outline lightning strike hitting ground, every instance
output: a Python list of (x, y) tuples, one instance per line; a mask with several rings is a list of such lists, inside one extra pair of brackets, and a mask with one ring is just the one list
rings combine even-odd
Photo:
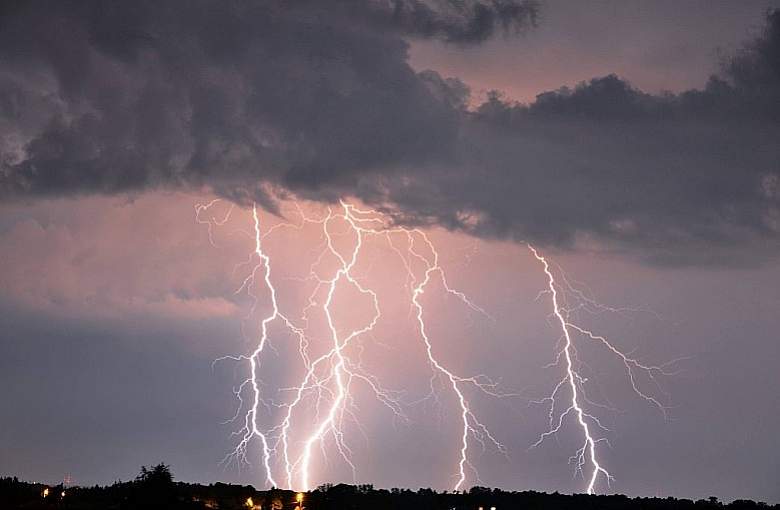
[[(609, 407), (589, 401), (585, 394), (584, 385), (587, 380), (579, 374), (575, 366), (576, 352), (572, 337), (572, 331), (578, 332), (589, 339), (600, 343), (621, 360), (626, 369), (630, 384), (635, 394), (654, 405), (667, 417), (668, 407), (664, 405), (656, 398), (639, 389), (635, 374), (636, 370), (644, 372), (651, 381), (659, 387), (656, 375), (674, 375), (666, 369), (684, 358), (679, 358), (660, 366), (648, 366), (624, 354), (603, 336), (595, 334), (575, 324), (568, 319), (572, 311), (561, 304), (558, 284), (547, 260), (529, 243), (528, 248), (536, 260), (540, 262), (547, 280), (547, 292), (550, 296), (554, 317), (560, 328), (564, 341), (563, 348), (557, 353), (555, 365), (559, 364), (562, 355), (565, 361), (565, 376), (555, 387), (552, 393), (544, 400), (550, 404), (549, 411), (550, 429), (542, 434), (539, 439), (532, 447), (538, 446), (548, 437), (557, 433), (563, 427), (565, 418), (573, 413), (582, 432), (584, 444), (570, 460), (576, 463), (576, 472), (583, 474), (585, 466), (590, 463), (590, 473), (587, 477), (587, 494), (593, 494), (600, 474), (608, 484), (613, 478), (598, 460), (597, 445), (608, 440), (603, 437), (596, 437), (591, 430), (592, 426), (603, 431), (608, 431), (598, 418), (586, 411), (583, 401), (597, 407)], [(554, 416), (557, 394), (567, 385), (570, 393), (569, 405), (558, 415), (557, 424)], [(582, 302), (578, 307), (587, 306), (615, 311), (620, 309), (606, 307), (594, 302), (569, 285), (564, 275), (563, 279), (565, 287), (576, 295)]]
[[(354, 387), (360, 383), (398, 420), (409, 421), (404, 409), (415, 402), (402, 401), (401, 392), (386, 389), (362, 364), (359, 349), (350, 349), (358, 338), (372, 332), (382, 317), (378, 294), (353, 273), (368, 239), (383, 241), (398, 256), (406, 272), (404, 285), (431, 373), (429, 394), (416, 402), (431, 399), (440, 404), (439, 393), (446, 388), (455, 399), (460, 426), (459, 443), (454, 449), (453, 491), (463, 489), (470, 475), (479, 482), (479, 475), (469, 456), (474, 441), (484, 448), (488, 445), (507, 456), (507, 449), (478, 417), (465, 391), (467, 386), (493, 398), (519, 397), (518, 393), (506, 392), (486, 375), (460, 376), (437, 357), (436, 342), (430, 336), (423, 297), (434, 280), (471, 311), (493, 319), (463, 293), (450, 287), (439, 261), (439, 253), (424, 231), (393, 226), (381, 213), (341, 202), (337, 213), (330, 207), (322, 218), (309, 218), (296, 203), (299, 224), (280, 223), (262, 232), (258, 208), (252, 207), (254, 251), (245, 265), (253, 266), (236, 293), (245, 292), (255, 300), (250, 317), (261, 300), (256, 292), (262, 287), (270, 300), (270, 311), (260, 320), (259, 337), (249, 355), (220, 357), (249, 363), (249, 375), (234, 392), (240, 403), (233, 422), (244, 412), (237, 448), (227, 458), (249, 463), (248, 452), (251, 442), (258, 441), (267, 485), (310, 491), (315, 466), (325, 460), (329, 443), (358, 478), (345, 430), (348, 422), (362, 429), (359, 410), (354, 402)], [(563, 334), (552, 366), (564, 365), (564, 375), (547, 398), (534, 402), (548, 404), (549, 429), (531, 447), (536, 447), (563, 428), (567, 417), (573, 416), (583, 438), (583, 444), (571, 458), (577, 472), (587, 479), (586, 492), (593, 493), (600, 478), (609, 483), (613, 477), (599, 460), (597, 445), (608, 441), (595, 433), (609, 431), (586, 407), (613, 408), (588, 398), (573, 335), (601, 344), (624, 365), (631, 388), (637, 395), (658, 408), (666, 417), (667, 407), (658, 398), (641, 389), (637, 377), (641, 372), (662, 392), (657, 376), (674, 374), (667, 369), (679, 359), (660, 366), (649, 366), (621, 352), (607, 339), (571, 322), (574, 310), (618, 312), (624, 310), (603, 306), (571, 285), (561, 270), (559, 284), (549, 262), (533, 246), (527, 245), (532, 255), (542, 266), (552, 307), (552, 316)], [(306, 276), (295, 280), (314, 284), (306, 305), (297, 324), (280, 309), (271, 270), (272, 260), (262, 247), (265, 239), (279, 229), (300, 229), (313, 225), (321, 230), (322, 249)], [(261, 378), (263, 360), (269, 348), (271, 326), (278, 321), (298, 343), (296, 348), (305, 372), (298, 384), (282, 390), (291, 397), (282, 402), (265, 397)], [(336, 293), (351, 289), (367, 300), (373, 313), (360, 325), (344, 331), (337, 326), (338, 317), (333, 305)], [(308, 330), (309, 314), (318, 307), (324, 314), (330, 346), (324, 353), (312, 357), (313, 340)], [(213, 215), (202, 218), (219, 200), (196, 206), (196, 221), (208, 227), (209, 242), (214, 246), (213, 227), (225, 225), (233, 211), (233, 205), (220, 220)], [(334, 238), (336, 225), (341, 225), (353, 239), (347, 250), (338, 246)], [(260, 410), (279, 411), (280, 421), (274, 425), (262, 425)], [(325, 258), (336, 261), (328, 276), (320, 276)], [(299, 418), (300, 409), (314, 410), (314, 421)], [(557, 409), (563, 393), (568, 393), (568, 403), (562, 412)], [(567, 296), (576, 301), (577, 306), (567, 307)]]
[(596, 453), (596, 443), (601, 440), (593, 438), (587, 419), (598, 421), (583, 411), (579, 401), (576, 372), (574, 371), (572, 357), (572, 344), (568, 325), (562, 313), (558, 303), (558, 296), (553, 275), (545, 258), (539, 255), (536, 249), (528, 245), (535, 258), (541, 262), (544, 268), (544, 272), (547, 276), (555, 316), (559, 322), (565, 339), (565, 346), (563, 350), (566, 361), (566, 380), (570, 388), (571, 394), (571, 405), (561, 416), (558, 426), (545, 434), (546, 435), (553, 433), (560, 429), (563, 418), (572, 410), (576, 413), (577, 421), (583, 432), (585, 444), (578, 453), (578, 469), (581, 469), (584, 463), (584, 454), (587, 449), (589, 459), (593, 467), (587, 488), (588, 495), (592, 493), (599, 474), (603, 474), (609, 482), (611, 475), (599, 464)]

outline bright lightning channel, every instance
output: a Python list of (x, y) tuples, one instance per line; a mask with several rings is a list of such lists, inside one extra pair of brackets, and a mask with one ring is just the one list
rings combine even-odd
[[(383, 388), (376, 377), (364, 372), (359, 360), (353, 360), (345, 350), (358, 337), (372, 331), (382, 316), (376, 293), (355, 278), (353, 271), (367, 237), (384, 237), (391, 248), (400, 255), (408, 273), (408, 281), (415, 282), (410, 297), (429, 364), (437, 376), (445, 377), (458, 402), (461, 430), (454, 490), (463, 487), (470, 468), (478, 480), (478, 475), (468, 456), (470, 436), (483, 445), (488, 441), (505, 454), (505, 449), (473, 412), (461, 386), (469, 385), (496, 397), (512, 396), (498, 390), (497, 385), (484, 375), (463, 377), (454, 373), (435, 357), (434, 348), (426, 328), (425, 311), (421, 298), (432, 280), (437, 276), (445, 289), (475, 312), (488, 315), (459, 291), (449, 286), (444, 271), (438, 262), (439, 255), (425, 233), (417, 229), (388, 228), (377, 211), (360, 209), (341, 201), (341, 212), (335, 213), (330, 207), (325, 218), (309, 218), (298, 208), (302, 221), (300, 225), (278, 224), (262, 234), (257, 206), (252, 207), (255, 247), (252, 257), (258, 261), (237, 292), (246, 290), (257, 300), (254, 289), (259, 274), (270, 295), (271, 311), (260, 323), (260, 338), (250, 355), (226, 358), (249, 361), (249, 375), (235, 392), (243, 407), (242, 392), (249, 387), (251, 391), (251, 402), (245, 415), (239, 443), (231, 456), (248, 463), (246, 452), (251, 440), (259, 439), (267, 486), (278, 486), (280, 480), (288, 488), (310, 490), (315, 447), (332, 437), (338, 453), (355, 473), (356, 469), (344, 437), (343, 426), (347, 416), (357, 422), (356, 412), (349, 408), (352, 385), (357, 381), (365, 383), (380, 403), (401, 419), (406, 419), (398, 394)], [(322, 307), (328, 326), (332, 348), (312, 361), (308, 353), (309, 340), (303, 327), (295, 325), (279, 308), (276, 289), (271, 277), (271, 259), (263, 249), (263, 238), (278, 228), (301, 228), (305, 224), (318, 224), (325, 240), (325, 248), (310, 269), (308, 279), (316, 282), (307, 309), (315, 306), (315, 295), (323, 288), (327, 293)], [(259, 375), (261, 360), (269, 339), (269, 326), (278, 320), (299, 339), (299, 349), (306, 371), (300, 384), (290, 389), (294, 395), (290, 403), (280, 404), (263, 399)], [(370, 298), (374, 313), (364, 326), (340, 335), (336, 327), (332, 308), (335, 292), (343, 285), (353, 286), (360, 294)], [(303, 443), (301, 451), (293, 454), (290, 437), (295, 427), (293, 414), (311, 392), (316, 395), (316, 409), (327, 408)], [(347, 254), (340, 253), (333, 240), (332, 223), (338, 220), (346, 224), (356, 238)], [(284, 408), (282, 421), (277, 426), (263, 430), (259, 424), (260, 406)], [(338, 260), (338, 267), (329, 279), (320, 277), (315, 267), (327, 254)], [(424, 264), (425, 272), (422, 278), (416, 277), (409, 263), (412, 258)], [(407, 244), (405, 257), (392, 238), (393, 234), (405, 237)], [(275, 478), (273, 466), (277, 454), (283, 465), (283, 479)], [(195, 209), (199, 215), (218, 202), (213, 201)], [(415, 244), (422, 244), (427, 252), (419, 251)], [(215, 221), (200, 221), (211, 226)], [(437, 391), (432, 385), (431, 395)]]
[[(436, 357), (436, 350), (430, 336), (422, 297), (437, 278), (443, 289), (473, 311), (491, 317), (464, 294), (449, 285), (435, 246), (422, 230), (389, 225), (387, 220), (379, 211), (359, 209), (341, 200), (337, 213), (330, 207), (322, 218), (309, 218), (296, 202), (296, 210), (301, 219), (300, 224), (280, 223), (262, 232), (257, 205), (252, 207), (254, 249), (248, 261), (253, 267), (236, 292), (246, 291), (255, 301), (254, 311), (259, 301), (255, 288), (259, 281), (270, 297), (271, 311), (260, 321), (259, 336), (255, 348), (247, 355), (218, 358), (249, 362), (249, 375), (234, 392), (240, 403), (233, 422), (246, 406), (242, 428), (236, 433), (240, 438), (235, 450), (226, 458), (248, 463), (247, 451), (252, 440), (259, 440), (267, 486), (310, 491), (315, 449), (319, 448), (324, 457), (326, 440), (332, 440), (338, 453), (356, 477), (356, 468), (343, 430), (348, 419), (361, 427), (352, 395), (353, 384), (363, 383), (379, 402), (401, 420), (407, 420), (399, 392), (388, 390), (349, 353), (348, 348), (359, 337), (373, 331), (382, 316), (377, 294), (353, 274), (366, 240), (370, 237), (383, 238), (400, 259), (407, 273), (405, 286), (409, 291), (410, 304), (432, 373), (429, 397), (439, 402), (435, 380), (442, 379), (457, 401), (460, 430), (456, 459), (453, 490), (463, 489), (470, 473), (480, 482), (478, 472), (468, 456), (473, 440), (484, 448), (488, 443), (506, 456), (506, 448), (477, 417), (464, 389), (471, 387), (489, 396), (499, 398), (520, 396), (515, 393), (504, 392), (487, 375), (459, 376)], [(616, 312), (624, 310), (600, 305), (571, 285), (562, 272), (559, 284), (548, 260), (529, 244), (530, 253), (541, 264), (547, 283), (545, 293), (551, 296), (552, 314), (561, 330), (563, 343), (552, 366), (563, 363), (565, 375), (543, 401), (549, 404), (549, 427), (531, 447), (537, 447), (547, 438), (560, 432), (568, 416), (573, 415), (583, 437), (583, 444), (571, 459), (578, 474), (588, 469), (586, 492), (593, 493), (600, 478), (609, 483), (613, 478), (599, 459), (597, 445), (608, 440), (595, 434), (594, 429), (608, 431), (597, 418), (586, 410), (586, 404), (611, 409), (608, 405), (592, 402), (585, 393), (585, 378), (578, 373), (574, 333), (601, 344), (624, 364), (632, 390), (640, 397), (660, 409), (666, 417), (667, 407), (656, 397), (640, 389), (635, 372), (641, 371), (661, 389), (656, 376), (675, 374), (667, 369), (681, 358), (660, 366), (646, 365), (620, 351), (606, 338), (573, 323), (570, 319), (572, 311), (565, 303), (565, 293), (572, 295), (583, 309)], [(302, 229), (307, 225), (320, 226), (324, 247), (303, 280), (315, 283), (301, 317), (303, 325), (298, 325), (280, 310), (271, 270), (271, 257), (263, 250), (263, 240), (277, 230), (285, 228)], [(269, 343), (269, 328), (278, 320), (298, 341), (298, 350), (305, 372), (297, 387), (284, 388), (293, 395), (287, 404), (265, 399), (260, 378), (263, 357)], [(347, 332), (339, 332), (333, 307), (335, 292), (348, 285), (370, 300), (373, 314), (363, 325)], [(309, 352), (308, 315), (318, 305), (316, 296), (324, 290), (325, 298), (321, 308), (326, 319), (331, 347), (313, 360)], [(297, 427), (296, 411), (314, 396), (315, 423), (296, 452), (291, 437), (304, 431), (311, 421)], [(233, 204), (221, 220), (214, 216), (202, 218), (220, 199), (196, 206), (196, 223), (207, 225), (209, 241), (214, 247), (213, 228), (225, 224), (233, 211)], [(345, 224), (355, 240), (345, 254), (335, 246), (332, 229), (334, 222)], [(260, 427), (260, 408), (283, 410), (281, 422), (269, 428)], [(327, 256), (336, 261), (338, 266), (329, 277), (319, 276), (318, 267)], [(564, 388), (568, 388), (569, 399), (565, 409), (556, 416), (556, 405)], [(423, 265), (424, 270), (420, 276), (413, 270), (412, 259)], [(248, 387), (251, 397), (249, 405), (242, 398)], [(283, 467), (278, 478), (273, 475), (279, 462)], [(396, 238), (406, 241), (400, 249)]]
[[(583, 436), (583, 444), (569, 460), (575, 463), (575, 471), (584, 475), (584, 469), (589, 463), (590, 473), (587, 477), (586, 493), (593, 494), (600, 476), (609, 484), (614, 478), (599, 460), (597, 449), (598, 443), (607, 442), (607, 438), (595, 436), (592, 427), (604, 431), (609, 431), (598, 418), (585, 410), (585, 403), (600, 407), (612, 407), (594, 403), (586, 397), (584, 385), (587, 379), (579, 374), (575, 366), (576, 354), (572, 332), (576, 332), (589, 339), (598, 342), (623, 363), (633, 392), (660, 410), (667, 419), (668, 407), (657, 398), (640, 389), (637, 380), (636, 371), (642, 372), (661, 390), (656, 376), (661, 375), (668, 376), (676, 374), (668, 368), (686, 358), (678, 358), (662, 365), (656, 366), (647, 365), (625, 354), (612, 344), (606, 337), (596, 334), (572, 322), (569, 318), (571, 310), (561, 303), (561, 291), (548, 261), (533, 245), (526, 245), (533, 256), (542, 266), (547, 285), (546, 293), (550, 295), (553, 315), (560, 328), (564, 341), (553, 365), (557, 365), (563, 356), (565, 376), (555, 387), (550, 395), (541, 402), (549, 402), (550, 427), (531, 447), (537, 447), (548, 437), (557, 434), (563, 426), (565, 418), (573, 413)], [(604, 306), (595, 302), (571, 286), (563, 275), (563, 288), (571, 291), (581, 302), (578, 308), (588, 307), (615, 312), (623, 310)], [(556, 422), (554, 415), (557, 395), (565, 387), (569, 387), (569, 403), (565, 410), (559, 414)]]

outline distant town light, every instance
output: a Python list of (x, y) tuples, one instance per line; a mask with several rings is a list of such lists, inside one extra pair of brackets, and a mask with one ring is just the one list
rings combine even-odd
[(47, 487), (43, 489), (42, 496), (44, 498), (46, 498), (49, 494), (49, 488)]

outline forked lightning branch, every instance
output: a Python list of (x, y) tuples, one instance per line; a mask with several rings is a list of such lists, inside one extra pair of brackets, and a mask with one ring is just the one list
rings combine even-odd
[[(236, 446), (226, 459), (262, 465), (266, 485), (304, 491), (311, 489), (314, 481), (331, 481), (317, 471), (323, 467), (329, 447), (352, 471), (355, 480), (361, 467), (352, 455), (346, 424), (362, 422), (353, 395), (359, 385), (393, 416), (407, 421), (405, 400), (365, 367), (353, 346), (361, 336), (373, 333), (383, 314), (377, 291), (365, 279), (356, 277), (355, 268), (369, 243), (382, 243), (398, 257), (406, 273), (403, 288), (416, 325), (416, 333), (430, 371), (430, 385), (426, 397), (442, 402), (444, 392), (453, 404), (459, 432), (450, 450), (452, 490), (462, 490), (481, 481), (473, 456), (487, 447), (509, 456), (504, 440), (496, 436), (476, 410), (474, 398), (513, 398), (518, 395), (502, 388), (489, 374), (460, 374), (440, 357), (447, 344), (432, 333), (430, 325), (438, 320), (424, 305), (423, 294), (440, 290), (454, 296), (461, 307), (486, 316), (490, 313), (448, 283), (447, 275), (439, 262), (439, 252), (424, 230), (395, 225), (384, 214), (342, 201), (319, 216), (311, 217), (296, 205), (297, 221), (263, 229), (262, 212), (255, 204), (251, 209), (253, 249), (248, 259), (248, 273), (236, 292), (249, 294), (257, 305), (261, 295), (269, 312), (259, 320), (258, 335), (250, 352), (224, 358), (247, 364), (248, 375), (235, 391), (239, 404), (234, 421), (240, 424)], [(536, 448), (553, 435), (565, 433), (579, 437), (581, 446), (569, 458), (575, 474), (581, 475), (588, 493), (607, 487), (613, 477), (599, 453), (608, 445), (608, 430), (595, 413), (608, 407), (589, 398), (576, 346), (579, 341), (592, 342), (623, 365), (626, 380), (633, 393), (666, 415), (667, 409), (659, 378), (672, 375), (677, 359), (663, 365), (649, 365), (621, 351), (611, 340), (575, 323), (574, 310), (620, 311), (597, 303), (575, 287), (530, 243), (527, 250), (547, 283), (538, 296), (549, 304), (550, 316), (561, 337), (550, 341), (555, 361), (549, 366), (562, 374), (548, 396), (536, 401), (548, 408), (549, 427), (529, 448)], [(311, 282), (313, 289), (303, 310), (281, 310), (279, 295), (285, 291), (283, 281), (275, 279), (273, 257), (265, 250), (264, 241), (280, 229), (302, 230), (305, 226), (319, 229), (323, 241), (315, 261), (301, 280)], [(302, 378), (285, 392), (287, 399), (266, 395), (262, 381), (264, 362), (269, 354), (272, 325), (287, 328), (304, 371)], [(362, 298), (371, 310), (358, 325), (345, 330), (336, 326), (339, 319), (333, 305), (336, 291), (349, 290)], [(218, 216), (210, 211), (220, 200), (196, 205), (196, 221), (207, 226), (209, 241), (213, 244), (214, 229), (226, 224), (235, 206)], [(321, 354), (312, 354), (314, 341), (307, 327), (307, 316), (317, 307), (325, 315), (327, 346)], [(279, 422), (265, 426), (260, 414), (273, 407)], [(351, 234), (347, 248), (335, 241), (337, 227)], [(327, 257), (337, 261), (328, 275), (321, 274), (321, 261)], [(313, 412), (300, 413), (303, 406)]]

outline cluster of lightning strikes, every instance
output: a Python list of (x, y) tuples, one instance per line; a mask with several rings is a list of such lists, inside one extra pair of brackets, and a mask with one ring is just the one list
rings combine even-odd
[[(434, 280), (471, 311), (490, 316), (463, 293), (449, 286), (436, 248), (422, 229), (398, 227), (377, 211), (360, 209), (343, 201), (316, 219), (308, 216), (296, 205), (299, 223), (280, 223), (263, 231), (258, 206), (252, 207), (254, 249), (245, 265), (250, 271), (236, 292), (245, 292), (259, 303), (258, 289), (263, 288), (270, 310), (259, 323), (259, 337), (250, 353), (225, 357), (248, 363), (248, 378), (234, 390), (240, 404), (233, 420), (241, 422), (236, 449), (225, 458), (249, 463), (250, 446), (258, 445), (267, 485), (305, 491), (312, 488), (312, 474), (319, 456), (325, 457), (327, 441), (357, 476), (345, 430), (347, 420), (360, 426), (359, 413), (352, 396), (356, 385), (361, 384), (396, 418), (408, 420), (400, 392), (388, 389), (360, 363), (359, 349), (348, 349), (360, 337), (372, 331), (382, 316), (378, 294), (353, 273), (365, 245), (371, 238), (380, 240), (399, 256), (405, 269), (409, 303), (432, 375), (428, 397), (440, 402), (439, 393), (450, 391), (458, 411), (459, 443), (453, 446), (453, 490), (463, 490), (468, 480), (481, 481), (470, 457), (475, 442), (483, 448), (489, 445), (506, 455), (506, 448), (479, 418), (468, 395), (481, 394), (494, 398), (519, 397), (517, 393), (504, 392), (487, 374), (463, 376), (453, 371), (438, 357), (436, 341), (429, 335), (428, 318), (421, 298)], [(613, 478), (598, 455), (608, 430), (593, 413), (593, 408), (614, 409), (611, 405), (594, 401), (586, 394), (587, 377), (580, 374), (585, 364), (578, 359), (575, 338), (600, 344), (624, 366), (632, 391), (666, 415), (668, 409), (662, 400), (642, 388), (643, 383), (653, 384), (654, 392), (663, 392), (657, 377), (673, 375), (672, 367), (679, 359), (659, 366), (647, 365), (620, 350), (605, 337), (576, 324), (573, 320), (578, 309), (593, 313), (624, 311), (602, 305), (570, 283), (561, 269), (555, 267), (530, 243), (528, 249), (543, 272), (547, 286), (538, 296), (550, 299), (552, 324), (561, 331), (554, 362), (548, 366), (562, 368), (562, 377), (545, 399), (530, 401), (548, 406), (549, 427), (531, 447), (535, 448), (570, 423), (581, 433), (582, 445), (570, 459), (576, 473), (585, 479), (587, 493), (593, 493), (599, 483), (609, 483)], [(322, 233), (322, 250), (303, 281), (312, 281), (314, 289), (298, 319), (280, 310), (270, 256), (264, 249), (264, 240), (281, 228), (301, 229), (305, 226), (316, 226)], [(288, 397), (283, 403), (264, 395), (261, 373), (270, 342), (270, 327), (278, 321), (298, 343), (297, 350), (304, 368), (299, 384), (285, 390)], [(350, 287), (368, 300), (373, 311), (360, 326), (346, 332), (338, 330), (333, 305), (335, 292), (342, 287)], [(327, 322), (329, 348), (314, 358), (310, 352), (311, 339), (307, 330), (309, 312), (319, 306)], [(207, 225), (210, 243), (214, 245), (213, 228), (226, 224), (235, 206), (217, 218), (208, 211), (220, 200), (196, 205), (196, 223)], [(347, 251), (334, 242), (335, 224), (345, 225), (354, 239)], [(276, 409), (281, 420), (272, 426), (261, 426), (262, 410)], [(336, 268), (325, 278), (318, 273), (318, 266), (326, 256), (336, 261)], [(296, 411), (307, 405), (316, 418), (296, 422)], [(305, 438), (294, 442), (293, 433)]]

